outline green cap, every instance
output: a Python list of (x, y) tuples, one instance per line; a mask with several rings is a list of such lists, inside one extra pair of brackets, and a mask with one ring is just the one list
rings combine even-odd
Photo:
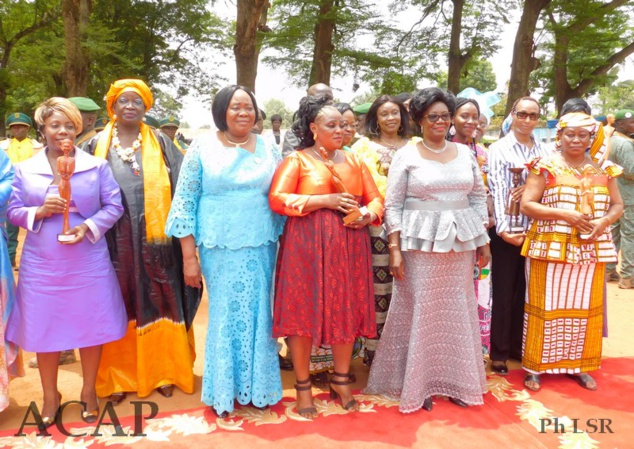
[(353, 112), (358, 115), (367, 114), (369, 110), (372, 105), (372, 103), (364, 103), (353, 107)]
[(143, 119), (143, 122), (152, 128), (157, 129), (160, 127), (159, 121), (155, 118), (151, 116), (146, 114)]
[(173, 116), (169, 116), (160, 120), (160, 128), (171, 126), (179, 127), (180, 126), (180, 122), (177, 118)]
[(27, 115), (23, 113), (17, 112), (8, 116), (5, 121), (5, 127), (9, 127), (13, 125), (26, 125), (32, 128), (33, 124), (31, 118)]
[(84, 97), (72, 97), (67, 99), (72, 102), (81, 112), (96, 112), (101, 109), (92, 99)]
[(108, 117), (104, 117), (106, 118), (101, 118), (97, 120), (95, 124), (94, 129), (98, 131), (101, 130), (103, 130), (110, 120)]
[(615, 115), (615, 120), (621, 120), (625, 119), (634, 118), (634, 110), (628, 109), (623, 109), (618, 111)]

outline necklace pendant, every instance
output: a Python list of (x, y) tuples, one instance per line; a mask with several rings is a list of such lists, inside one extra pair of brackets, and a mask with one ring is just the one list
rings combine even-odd
[(130, 167), (132, 174), (136, 176), (140, 176), (140, 167), (136, 160), (131, 163)]

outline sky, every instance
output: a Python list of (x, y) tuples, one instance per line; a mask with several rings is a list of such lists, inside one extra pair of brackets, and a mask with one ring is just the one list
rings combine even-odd
[[(274, 98), (282, 100), (290, 110), (296, 110), (300, 100), (305, 94), (305, 90), (293, 86), (284, 72), (261, 62), (263, 57), (275, 53), (269, 49), (261, 53), (256, 82), (256, 98), (260, 107), (269, 99)], [(510, 64), (512, 60), (513, 45), (520, 17), (518, 12), (512, 21), (505, 28), (499, 39), (502, 46), (491, 59), (497, 82), (497, 92), (506, 91), (506, 85), (510, 77)], [(188, 123), (191, 129), (196, 129), (206, 125), (213, 125), (209, 104), (202, 103), (199, 98), (187, 97), (184, 101), (182, 119)], [(333, 74), (331, 85), (338, 100), (349, 103), (356, 95), (371, 91), (370, 86), (362, 83), (356, 93), (352, 91), (353, 80), (351, 76), (347, 78), (339, 78)], [(229, 2), (221, 1), (214, 6), (214, 12), (224, 19), (236, 20), (236, 7)], [(230, 58), (219, 67), (218, 73), (228, 80), (228, 85), (236, 82), (235, 63)], [(419, 12), (413, 9), (397, 15), (399, 26), (404, 28), (408, 27), (419, 18)], [(634, 78), (634, 61), (631, 57), (620, 74), (623, 79)], [(372, 42), (366, 42), (362, 40), (358, 42), (360, 46), (369, 46)], [(387, 0), (379, 3), (381, 8), (387, 9)], [(370, 35), (359, 38), (371, 40)]]

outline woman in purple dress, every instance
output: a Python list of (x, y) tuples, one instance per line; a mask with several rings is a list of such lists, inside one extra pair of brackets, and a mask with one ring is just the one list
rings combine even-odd
[[(46, 137), (47, 147), (32, 158), (16, 165), (8, 212), (10, 223), (28, 230), (22, 254), (16, 301), (8, 322), (6, 338), (25, 350), (36, 353), (43, 391), (42, 422), (37, 424), (41, 431), (54, 423), (61, 403), (61, 395), (56, 387), (60, 351), (69, 348), (80, 348), (83, 384), (80, 398), (84, 406), (82, 417), (86, 422), (96, 422), (99, 410), (95, 384), (103, 344), (119, 339), (125, 334), (127, 322), (124, 304), (104, 236), (123, 213), (120, 190), (107, 163), (74, 147), (70, 154), (75, 160), (74, 173), (70, 179), (71, 197), (69, 204), (60, 197), (58, 187), (61, 177), (58, 172), (57, 158), (63, 155), (62, 142), (68, 138), (73, 143), (82, 126), (80, 111), (64, 98), (51, 98), (40, 105), (34, 114), (39, 130)], [(62, 232), (63, 211), (67, 205), (69, 209), (70, 230), (65, 233), (73, 239), (62, 244), (58, 243), (58, 234)]]

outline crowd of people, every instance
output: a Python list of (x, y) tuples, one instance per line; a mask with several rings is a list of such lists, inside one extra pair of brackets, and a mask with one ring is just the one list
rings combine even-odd
[[(53, 97), (41, 103), (34, 114), (37, 129), (46, 140), (43, 150), (26, 137), (32, 120), (20, 112), (6, 118), (14, 137), (0, 154), (0, 219), (7, 227), (0, 245), (1, 300), (0, 411), (8, 406), (8, 379), (23, 374), (20, 349), (35, 353), (43, 391), (40, 430), (54, 424), (63, 401), (57, 385), (58, 365), (80, 353), (83, 384), (76, 396), (83, 404), (80, 417), (89, 424), (99, 418), (101, 397), (118, 405), (131, 393), (144, 398), (154, 390), (169, 398), (175, 389), (194, 393), (193, 359), (205, 355), (201, 399), (221, 418), (229, 415), (237, 403), (264, 409), (282, 399), (281, 364), (295, 371), (298, 414), (307, 418), (318, 417), (312, 386), (325, 386), (347, 412), (360, 408), (352, 392), (351, 359), (362, 356), (370, 374), (364, 392), (400, 398), (400, 412), (432, 411), (434, 396), (442, 395), (461, 408), (483, 404), (488, 358), (492, 372), (507, 375), (509, 358), (522, 362), (527, 390), (539, 391), (543, 374), (565, 374), (590, 391), (598, 387), (589, 373), (600, 368), (606, 313), (605, 282), (614, 277), (619, 243), (623, 254), (619, 287), (632, 288), (632, 224), (625, 220), (634, 204), (634, 110), (617, 111), (613, 127), (604, 126), (590, 115), (588, 104), (578, 99), (567, 103), (558, 122), (556, 145), (550, 149), (533, 136), (543, 112), (537, 100), (524, 96), (513, 104), (505, 136), (486, 149), (480, 144), (490, 118), (480, 96), (458, 96), (434, 86), (399, 96), (382, 95), (372, 103), (355, 108), (334, 101), (331, 89), (321, 83), (308, 89), (289, 131), (281, 131), (282, 116), (272, 115), (272, 132), (261, 136), (263, 115), (251, 90), (232, 84), (215, 95), (211, 110), (217, 130), (188, 144), (177, 138), (178, 119), (170, 116), (158, 122), (147, 114), (153, 103), (152, 91), (142, 80), (124, 79), (112, 83), (105, 98), (108, 121), (96, 130), (98, 105), (91, 100)], [(203, 280), (210, 306), (204, 352), (196, 348), (192, 325), (203, 294)], [(12, 270), (19, 227), (26, 230), (15, 291)], [(288, 347), (288, 360), (278, 355), (282, 338)]]

